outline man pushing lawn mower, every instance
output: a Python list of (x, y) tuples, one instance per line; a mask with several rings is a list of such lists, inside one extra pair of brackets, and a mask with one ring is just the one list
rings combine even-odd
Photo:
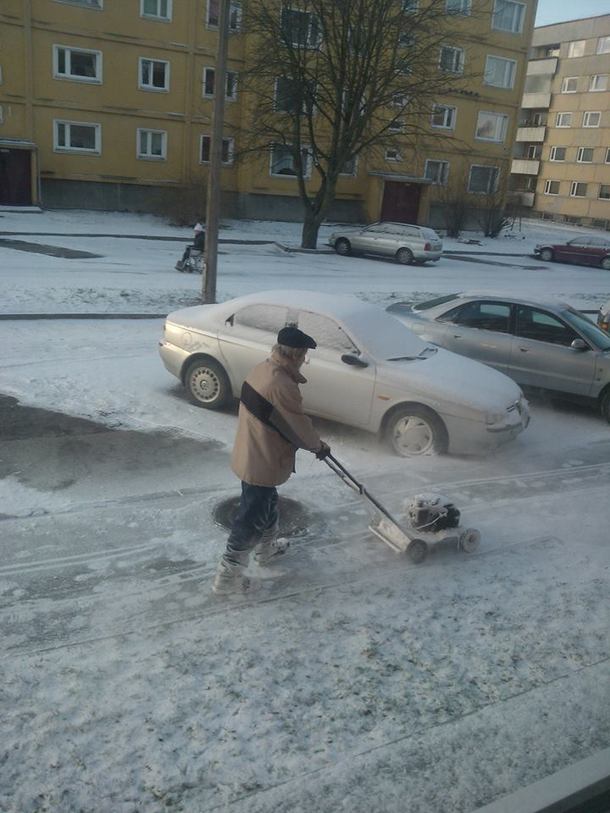
[(252, 370), (246, 379), (241, 390), (237, 433), (232, 456), (232, 469), (242, 482), (241, 501), (213, 585), (214, 593), (224, 594), (247, 591), (250, 583), (245, 573), (252, 550), (257, 563), (264, 566), (272, 563), (288, 548), (288, 542), (278, 538), (279, 522), (277, 486), (287, 481), (294, 470), (296, 450), (300, 448), (313, 452), (320, 461), (329, 455), (330, 447), (320, 439), (309, 417), (303, 413), (299, 384), (307, 382), (300, 372), (308, 350), (317, 348), (315, 340), (294, 326), (280, 329), (270, 357)]

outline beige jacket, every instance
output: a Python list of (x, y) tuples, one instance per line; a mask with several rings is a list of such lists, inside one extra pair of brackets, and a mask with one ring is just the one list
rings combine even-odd
[(232, 469), (241, 480), (252, 485), (275, 486), (285, 482), (294, 470), (296, 449), (301, 448), (313, 451), (320, 447), (321, 441), (310, 420), (302, 411), (302, 399), (298, 385), (307, 381), (289, 360), (274, 352), (270, 358), (258, 365), (251, 371), (243, 385), (241, 393), (237, 433), (232, 456)]

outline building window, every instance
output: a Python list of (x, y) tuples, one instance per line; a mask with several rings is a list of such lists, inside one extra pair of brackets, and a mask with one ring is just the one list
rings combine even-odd
[(445, 6), (447, 14), (466, 15), (470, 15), (471, 11), (471, 0), (446, 0)]
[(606, 74), (604, 75), (593, 75), (590, 80), (589, 91), (595, 92), (598, 91), (604, 91), (608, 90), (608, 75)]
[(451, 46), (441, 46), (440, 53), (439, 66), (441, 70), (450, 73), (459, 74), (463, 72), (464, 64), (464, 53), (463, 49)]
[(53, 45), (53, 65), (55, 78), (65, 78), (77, 81), (96, 83), (102, 83), (102, 55), (101, 51)]
[(571, 183), (570, 196), (575, 197), (586, 197), (587, 189), (587, 184), (585, 183), (575, 181)]
[(609, 146), (606, 150), (605, 163), (610, 163), (610, 148)]
[(514, 0), (495, 0), (492, 18), (492, 29), (502, 31), (506, 31), (512, 33), (522, 33), (526, 4), (519, 2), (514, 2)]
[(599, 190), (598, 199), (610, 200), (610, 185), (606, 184), (601, 184)]
[(101, 154), (101, 125), (96, 123), (76, 122), (72, 121), (54, 120), (54, 151), (59, 152), (73, 152), (95, 154)]
[(416, 13), (419, 7), (419, 0), (402, 0), (401, 8), (403, 13)]
[(516, 61), (500, 57), (488, 55), (486, 59), (484, 78), (484, 83), (490, 86), (509, 89), (513, 88), (514, 84), (516, 69)]
[[(274, 144), (271, 149), (270, 170), (271, 176), (286, 177), (296, 177), (297, 173), (294, 149), (291, 145), (281, 144)], [(301, 160), (303, 164), (305, 178), (309, 178), (311, 173), (311, 157), (308, 149), (303, 147), (301, 151)]]
[(139, 159), (156, 160), (165, 160), (167, 149), (167, 134), (165, 131), (144, 129), (137, 128), (137, 156)]
[(499, 171), (497, 167), (484, 166), (480, 165), (472, 165), (470, 169), (468, 188), (468, 192), (483, 194), (491, 194), (497, 190), (499, 175)]
[(281, 11), (281, 33), (284, 40), (292, 46), (307, 48), (316, 48), (320, 43), (320, 29), (318, 17), (313, 13), (293, 8), (284, 7)]
[(426, 160), (425, 165), (424, 177), (432, 181), (433, 185), (439, 185), (446, 186), (448, 181), (449, 165), (449, 161), (435, 160)]
[(339, 174), (343, 176), (357, 177), (357, 155), (352, 157), (344, 162), (342, 170)]
[[(205, 67), (203, 73), (203, 96), (209, 98), (214, 97), (215, 77), (215, 69), (210, 67)], [(234, 101), (237, 96), (237, 81), (238, 73), (231, 71), (227, 71), (226, 78), (226, 94), (225, 98), (230, 101)]]
[[(241, 3), (231, 1), (229, 11), (229, 31), (234, 32), (240, 30), (242, 12)], [(213, 28), (218, 27), (219, 21), (219, 0), (208, 0), (207, 11), (207, 23), (208, 27)]]
[(442, 105), (434, 105), (432, 110), (431, 119), (431, 126), (435, 128), (454, 129), (456, 117), (456, 108), (454, 107)]
[(559, 195), (560, 186), (560, 182), (556, 180), (545, 180), (544, 193), (546, 195)]
[(551, 45), (546, 46), (544, 52), (544, 56), (548, 58), (549, 57), (558, 57), (560, 54), (560, 43), (556, 43)]
[(556, 127), (561, 128), (567, 128), (571, 127), (572, 121), (572, 112), (564, 112), (562, 113), (557, 113), (556, 118)]
[(596, 112), (588, 111), (583, 113), (583, 127), (588, 128), (595, 128), (600, 126), (601, 112)]
[(593, 163), (593, 148), (583, 147), (579, 147), (577, 153), (577, 163)]
[(388, 132), (395, 133), (399, 133), (404, 132), (405, 128), (405, 119), (396, 118), (391, 121), (388, 126)]
[(538, 144), (530, 144), (527, 148), (526, 155), (527, 159), (534, 160), (538, 160), (541, 156), (542, 146)]
[(570, 58), (582, 57), (585, 52), (585, 48), (586, 40), (579, 40), (577, 41), (571, 41), (568, 45), (568, 52), (567, 56)]
[(103, 9), (103, 0), (55, 0), (58, 2), (90, 8), (97, 9)]
[[(234, 158), (234, 139), (230, 138), (223, 138), (222, 141), (221, 160), (223, 165), (232, 165)], [(210, 159), (211, 139), (210, 135), (201, 135), (200, 144), (200, 163), (209, 163)]]
[(480, 140), (491, 141), (500, 143), (504, 141), (506, 135), (508, 123), (508, 116), (504, 114), (500, 114), (486, 111), (480, 111), (478, 115), (475, 133), (475, 139)]
[(610, 53), (610, 36), (599, 37), (596, 52), (597, 54)]
[(402, 159), (398, 149), (394, 148), (388, 148), (385, 152), (385, 160), (393, 162), (400, 162)]
[[(308, 101), (311, 104), (313, 100), (313, 88), (309, 88), (309, 98), (305, 98), (302, 85), (294, 80), (286, 77), (279, 77), (275, 79), (274, 109), (279, 112), (283, 112), (295, 115), (306, 113)], [(298, 97), (303, 95), (303, 99)]]
[(162, 60), (156, 60), (145, 58), (139, 58), (139, 88), (144, 90), (165, 91), (169, 91), (170, 67), (170, 62)]
[(167, 21), (171, 20), (172, 14), (172, 0), (141, 0), (140, 7), (140, 16), (151, 18), (158, 20)]
[(566, 147), (552, 146), (550, 152), (550, 161), (560, 162), (565, 161), (566, 151)]
[(565, 77), (562, 82), (561, 91), (562, 94), (572, 93), (576, 93), (578, 89), (578, 77)]

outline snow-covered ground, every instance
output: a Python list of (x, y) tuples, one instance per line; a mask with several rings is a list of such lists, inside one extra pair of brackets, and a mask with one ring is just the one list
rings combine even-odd
[[(610, 429), (594, 412), (533, 402), (531, 428), (492, 457), (398, 459), (369, 435), (321, 421), (318, 427), (337, 455), (395, 512), (407, 495), (437, 487), (456, 501), (467, 525), (481, 528), (483, 545), (472, 557), (442, 547), (416, 568), (368, 534), (366, 508), (325, 466), (304, 454), (282, 494), (300, 500), (311, 514), (310, 529), (295, 541), (278, 574), (252, 569), (263, 585), (251, 598), (221, 603), (210, 595), (210, 580), (226, 535), (211, 517), (217, 502), (238, 492), (227, 461), (235, 428), (234, 413), (208, 413), (189, 404), (156, 355), (162, 319), (0, 321), (0, 391), (26, 404), (93, 419), (109, 429), (101, 432), (9, 439), (0, 444), (0, 615), (4, 641), (0, 690), (0, 810), (12, 813), (201, 810), (381, 813), (469, 811), (610, 745), (608, 690), (608, 564)], [(445, 240), (445, 249), (505, 253), (443, 260), (433, 267), (404, 267), (378, 260), (285, 251), (300, 241), (296, 224), (231, 221), (223, 227), (222, 239), (272, 239), (280, 246), (221, 244), (219, 299), (277, 286), (354, 294), (381, 304), (463, 290), (507, 290), (537, 298), (556, 296), (588, 309), (610, 298), (610, 274), (599, 269), (541, 263), (525, 255), (552, 230), (557, 241), (572, 237), (574, 229), (526, 222), (520, 235), (471, 245)], [(0, 246), (0, 313), (162, 313), (197, 301), (201, 279), (173, 270), (182, 243), (85, 235), (191, 236), (152, 217), (82, 212), (0, 213), (0, 235), (99, 254), (98, 258), (62, 259)]]

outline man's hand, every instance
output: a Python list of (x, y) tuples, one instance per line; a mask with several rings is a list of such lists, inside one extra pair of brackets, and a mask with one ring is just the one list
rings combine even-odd
[(330, 446), (323, 441), (321, 441), (321, 445), (315, 452), (316, 458), (319, 460), (324, 460), (331, 452)]

